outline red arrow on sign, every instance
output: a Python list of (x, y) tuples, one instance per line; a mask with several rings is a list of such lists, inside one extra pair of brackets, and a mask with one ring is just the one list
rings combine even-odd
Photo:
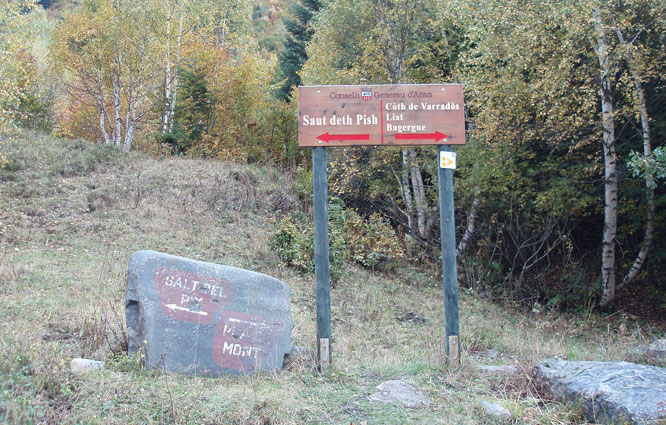
[(407, 140), (428, 139), (433, 139), (437, 141), (447, 138), (448, 136), (438, 131), (434, 133), (408, 134), (396, 134), (395, 136), (396, 140)]
[(327, 132), (327, 133), (321, 135), (316, 138), (327, 143), (328, 143), (332, 140), (340, 140), (342, 141), (347, 140), (351, 141), (362, 140), (369, 140), (369, 134), (359, 134), (337, 135), (332, 135)]

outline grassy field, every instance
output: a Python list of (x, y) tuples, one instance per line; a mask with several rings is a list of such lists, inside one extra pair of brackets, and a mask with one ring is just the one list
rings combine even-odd
[[(297, 362), (278, 374), (261, 374), (239, 378), (184, 377), (143, 368), (140, 362), (124, 353), (124, 304), (127, 262), (132, 252), (147, 249), (258, 271), (279, 278), (292, 287), (293, 344), (315, 349), (314, 279), (281, 266), (267, 245), (272, 229), (271, 219), (278, 210), (296, 206), (287, 175), (269, 167), (254, 167), (211, 161), (175, 158), (155, 159), (135, 153), (125, 154), (85, 143), (59, 140), (29, 132), (7, 142), (9, 163), (0, 170), (0, 423), (273, 424), (467, 424), (492, 423), (479, 406), (483, 399), (508, 407), (515, 423), (542, 424), (584, 423), (575, 408), (559, 404), (537, 390), (531, 380), (533, 364), (547, 357), (589, 360), (642, 360), (634, 348), (659, 334), (657, 329), (622, 316), (570, 315), (539, 311), (525, 312), (494, 304), (460, 289), (462, 366), (448, 366), (443, 356), (443, 304), (440, 278), (431, 272), (406, 265), (395, 274), (380, 274), (351, 266), (332, 290), (333, 368), (319, 374), (309, 362)], [(369, 401), (379, 382), (398, 378), (423, 390), (432, 401), (428, 407), (411, 409)], [(69, 361), (76, 356), (106, 361), (104, 371), (76, 377), (69, 372)], [(519, 368), (516, 374), (491, 376), (476, 369), (480, 364), (511, 364)], [(500, 357), (491, 363), (478, 354), (490, 348), (500, 351)], [(425, 321), (402, 319), (417, 316)]]

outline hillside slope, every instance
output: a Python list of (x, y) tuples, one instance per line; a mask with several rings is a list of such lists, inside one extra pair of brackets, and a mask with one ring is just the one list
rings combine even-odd
[[(271, 216), (298, 206), (291, 191), (289, 177), (272, 168), (179, 158), (154, 159), (137, 153), (123, 154), (98, 146), (28, 133), (7, 143), (9, 164), (0, 170), (0, 420), (13, 423), (342, 424), (450, 424), (488, 423), (478, 403), (484, 399), (504, 404), (518, 423), (579, 423), (576, 411), (543, 397), (531, 383), (532, 364), (545, 357), (603, 360), (618, 359), (639, 360), (633, 347), (652, 338), (653, 328), (615, 316), (612, 323), (591, 316), (584, 318), (541, 313), (528, 315), (497, 306), (461, 290), (461, 330), (464, 350), (462, 367), (447, 366), (443, 355), (442, 298), (439, 277), (408, 266), (389, 276), (350, 266), (332, 292), (334, 366), (322, 375), (309, 362), (301, 362), (280, 373), (237, 378), (210, 379), (163, 374), (142, 368), (139, 360), (124, 354), (124, 302), (127, 263), (132, 251), (147, 249), (259, 271), (281, 279), (291, 286), (294, 321), (293, 344), (314, 348), (315, 324), (313, 277), (300, 275), (282, 266), (267, 246), (272, 231)], [(400, 378), (427, 393), (432, 403), (428, 408), (411, 409), (369, 401), (379, 382)], [(69, 374), (69, 361), (75, 356), (107, 361), (105, 371), (81, 377)], [(488, 362), (515, 364), (520, 372), (494, 378), (478, 371), (476, 365)], [(493, 361), (480, 355), (487, 349), (499, 350), (499, 358)]]

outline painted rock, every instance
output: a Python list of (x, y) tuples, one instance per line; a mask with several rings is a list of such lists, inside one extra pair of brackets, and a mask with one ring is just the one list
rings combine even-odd
[(280, 370), (283, 366), (284, 358), (291, 350), (292, 320), (290, 302), (290, 288), (282, 282), (269, 276), (237, 268), (193, 260), (152, 251), (138, 251), (132, 255), (129, 262), (127, 290), (125, 303), (129, 355), (140, 353), (146, 366), (180, 373), (211, 376), (252, 374), (257, 371)]

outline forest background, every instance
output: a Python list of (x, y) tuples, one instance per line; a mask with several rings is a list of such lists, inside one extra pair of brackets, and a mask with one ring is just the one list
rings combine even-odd
[[(0, 0), (0, 131), (6, 140), (26, 128), (129, 150), (142, 150), (157, 156), (182, 155), (279, 167), (291, 173), (298, 209), (285, 200), (285, 211), (276, 217), (272, 246), (283, 262), (306, 273), (312, 272), (311, 172), (310, 151), (297, 147), (297, 84), (336, 84), (461, 83), (465, 86), (468, 145), (456, 148), (459, 164), (454, 177), (460, 284), (495, 299), (512, 301), (534, 309), (579, 309), (618, 307), (618, 299), (654, 317), (666, 312), (666, 218), (664, 214), (666, 107), (666, 5), (659, 1), (637, 0), (612, 1), (492, 0), (481, 3), (467, 0), (256, 0), (116, 0), (52, 1)], [(348, 260), (388, 274), (406, 260), (437, 269), (439, 262), (436, 150), (432, 148), (352, 148), (331, 150), (330, 167), (332, 271), (334, 280)], [(0, 146), (0, 162), (6, 170), (16, 166)]]

